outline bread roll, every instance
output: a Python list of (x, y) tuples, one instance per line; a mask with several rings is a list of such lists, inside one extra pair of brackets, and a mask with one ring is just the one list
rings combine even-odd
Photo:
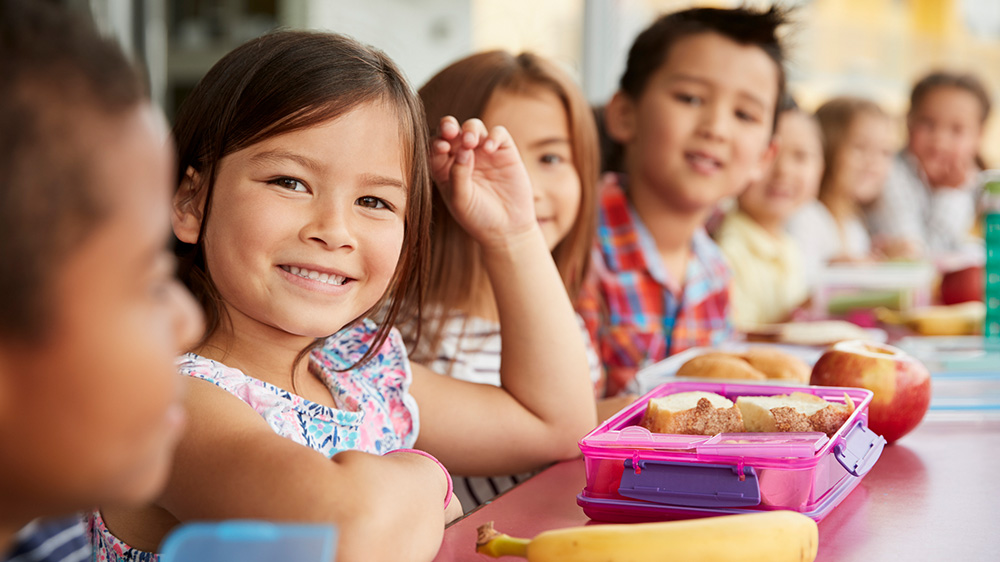
[(676, 372), (677, 377), (694, 377), (755, 380), (766, 380), (767, 376), (740, 356), (723, 352), (709, 352), (694, 357), (683, 364)]
[(799, 358), (774, 347), (764, 346), (754, 346), (741, 353), (716, 351), (700, 354), (687, 361), (676, 371), (675, 376), (682, 377), (693, 377), (750, 380), (765, 380), (769, 379), (788, 380), (808, 384), (812, 368)]
[(831, 403), (815, 395), (797, 392), (787, 395), (763, 396), (739, 396), (735, 404), (740, 411), (747, 432), (792, 432), (819, 431), (831, 436), (840, 428), (854, 410), (853, 401), (845, 394), (846, 404)]
[(693, 391), (672, 394), (650, 400), (640, 425), (654, 433), (712, 435), (725, 432), (744, 432), (744, 426), (740, 410), (728, 399), (718, 394), (701, 391)]
[(811, 376), (811, 367), (799, 358), (772, 347), (762, 346), (756, 346), (748, 349), (741, 355), (749, 364), (766, 375), (770, 379), (791, 380), (802, 383), (808, 384)]

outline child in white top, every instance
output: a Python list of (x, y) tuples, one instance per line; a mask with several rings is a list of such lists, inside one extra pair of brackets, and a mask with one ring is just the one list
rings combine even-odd
[(893, 133), (891, 120), (877, 104), (867, 99), (846, 96), (833, 99), (823, 104), (815, 113), (823, 135), (824, 156), (826, 163), (820, 185), (818, 199), (811, 201), (792, 217), (787, 228), (803, 250), (808, 280), (811, 286), (815, 283), (822, 267), (831, 262), (867, 261), (874, 258), (869, 234), (864, 219), (864, 209), (881, 195), (893, 152)]
[[(569, 296), (578, 294), (589, 258), (595, 227), (595, 207), (598, 155), (597, 134), (592, 112), (581, 90), (566, 73), (550, 61), (528, 52), (515, 56), (501, 50), (470, 55), (441, 70), (420, 90), (429, 126), (433, 129), (444, 115), (452, 115), (461, 120), (478, 117), (488, 126), (502, 125), (509, 131), (526, 166), (532, 184), (535, 213)], [(441, 198), (436, 196), (433, 203), (432, 260), (426, 303), (433, 314), (425, 313), (421, 344), (412, 354), (414, 359), (457, 379), (500, 386), (503, 352), (501, 329), (494, 293), (476, 242), (453, 218)], [(455, 488), (467, 511), (510, 487), (519, 477), (504, 477), (490, 479), (456, 479)], [(599, 387), (601, 368), (581, 319), (579, 332), (586, 346), (590, 380)], [(418, 326), (408, 326), (411, 336)]]
[[(489, 131), (478, 121), (443, 120), (429, 153), (420, 103), (395, 65), (381, 53), (339, 35), (280, 31), (254, 40), (226, 55), (195, 88), (177, 116), (180, 183), (174, 199), (174, 231), (180, 243), (181, 274), (201, 300), (210, 324), (203, 340), (182, 362), (190, 422), (179, 446), (170, 483), (154, 504), (136, 510), (107, 505), (94, 520), (95, 540), (109, 560), (128, 547), (127, 557), (155, 551), (162, 537), (180, 522), (197, 519), (250, 518), (334, 523), (341, 529), (337, 560), (427, 560), (438, 551), (445, 523), (462, 512), (450, 491), (450, 479), (430, 455), (407, 451), (381, 456), (412, 445), (437, 456), (452, 470), (519, 471), (577, 453), (576, 441), (595, 421), (591, 386), (585, 376), (586, 360), (580, 338), (548, 337), (577, 330), (573, 312), (533, 214), (529, 180), (508, 133), (500, 127)], [(409, 361), (398, 333), (390, 327), (404, 303), (419, 291), (428, 235), (431, 171), (450, 177), (443, 198), (482, 246), (490, 273), (507, 279), (496, 295), (504, 326), (525, 336), (514, 349), (503, 388), (472, 384), (437, 375)], [(365, 319), (376, 311), (385, 321), (380, 327)]]
[(990, 95), (975, 75), (949, 72), (933, 72), (922, 79), (913, 87), (907, 119), (908, 137), (906, 148), (894, 159), (882, 194), (867, 212), (875, 247), (889, 258), (926, 259), (961, 250), (968, 240), (976, 219), (977, 175), (983, 165), (979, 153), (986, 121), (990, 111)]

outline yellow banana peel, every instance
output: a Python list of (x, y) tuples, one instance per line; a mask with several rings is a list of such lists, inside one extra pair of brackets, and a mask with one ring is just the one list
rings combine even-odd
[(983, 303), (975, 301), (952, 305), (932, 306), (920, 307), (901, 312), (897, 312), (882, 308), (876, 310), (876, 316), (880, 321), (891, 324), (903, 324), (921, 335), (936, 336), (966, 335), (973, 334), (981, 330), (985, 316), (985, 307)]
[(532, 562), (647, 562), (668, 560), (672, 562), (727, 562), (737, 560), (745, 562), (812, 562), (818, 553), (818, 529), (815, 521), (800, 513), (792, 511), (768, 511), (680, 521), (647, 523), (591, 525), (542, 532), (533, 539), (515, 538), (496, 531), (492, 522), (480, 526), (476, 551), (491, 556), (521, 556)]

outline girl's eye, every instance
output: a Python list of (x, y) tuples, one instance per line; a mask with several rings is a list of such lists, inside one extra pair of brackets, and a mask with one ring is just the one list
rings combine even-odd
[(737, 118), (743, 121), (752, 123), (758, 121), (756, 115), (743, 111), (737, 111), (736, 114)]
[(555, 164), (562, 163), (565, 159), (559, 155), (555, 154), (546, 154), (540, 157), (540, 162), (547, 164)]
[(288, 177), (280, 177), (268, 181), (267, 183), (281, 187), (291, 191), (300, 192), (306, 192), (309, 190), (305, 187), (304, 183), (296, 179)]
[(385, 200), (372, 196), (365, 196), (358, 198), (357, 203), (361, 206), (373, 209), (391, 209), (391, 207)]
[(702, 101), (700, 97), (684, 93), (675, 93), (674, 98), (682, 103), (696, 106), (700, 105)]

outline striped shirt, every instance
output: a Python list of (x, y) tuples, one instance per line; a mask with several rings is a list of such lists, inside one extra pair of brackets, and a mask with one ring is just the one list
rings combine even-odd
[(972, 173), (970, 182), (963, 186), (951, 188), (931, 188), (915, 156), (904, 150), (893, 161), (883, 192), (878, 200), (868, 209), (867, 216), (874, 240), (904, 239), (916, 244), (927, 258), (960, 249), (968, 240), (976, 219), (975, 200), (976, 196), (975, 185), (977, 177)]
[[(443, 328), (440, 343), (432, 361), (426, 366), (435, 372), (446, 374), (454, 378), (476, 383), (500, 386), (501, 344), (500, 324), (493, 321), (456, 314), (450, 317)], [(453, 476), (454, 490), (466, 513), (530, 477), (533, 473), (482, 477)], [(601, 384), (601, 366), (583, 324), (583, 320), (578, 318), (584, 339), (592, 383), (597, 387)]]
[[(432, 360), (426, 366), (435, 372), (445, 374), (458, 379), (476, 383), (500, 386), (501, 346), (500, 323), (475, 317), (469, 317), (459, 314), (453, 314), (448, 320), (442, 330), (441, 340)], [(598, 357), (594, 350), (582, 319), (578, 315), (577, 319), (584, 339), (591, 379), (595, 385), (600, 384), (601, 366)]]
[(15, 537), (13, 546), (2, 560), (6, 562), (77, 562), (88, 560), (92, 553), (90, 543), (81, 519), (77, 517), (68, 517), (61, 519), (36, 520), (21, 529)]
[(622, 186), (623, 176), (608, 173), (602, 181), (599, 203), (598, 236), (592, 259), (592, 268), (577, 305), (594, 342), (607, 374), (607, 395), (611, 396), (628, 391), (638, 369), (694, 346), (714, 346), (732, 337), (733, 329), (729, 313), (730, 272), (719, 249), (702, 228), (691, 234), (691, 254), (682, 283), (671, 279), (660, 257), (655, 241), (630, 204)]

